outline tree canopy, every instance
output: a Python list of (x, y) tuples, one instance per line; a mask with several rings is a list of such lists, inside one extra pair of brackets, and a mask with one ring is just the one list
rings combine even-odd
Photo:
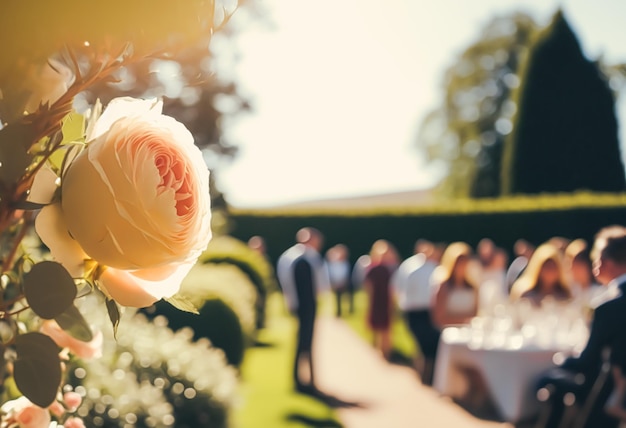
[(454, 64), (445, 72), (443, 104), (434, 110), (423, 120), (418, 137), (418, 147), (424, 150), (431, 161), (438, 161), (445, 165), (448, 173), (439, 190), (447, 197), (482, 197), (495, 196), (500, 193), (500, 160), (505, 137), (511, 130), (511, 119), (516, 110), (516, 105), (510, 101), (510, 92), (519, 85), (518, 68), (520, 58), (526, 51), (532, 37), (539, 27), (529, 15), (522, 13), (514, 13), (509, 15), (498, 16), (489, 21), (482, 30), (480, 38), (464, 50)]

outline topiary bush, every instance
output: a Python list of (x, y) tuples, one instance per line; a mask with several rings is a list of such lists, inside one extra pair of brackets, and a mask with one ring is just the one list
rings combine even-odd
[(502, 173), (503, 194), (555, 192), (568, 192), (578, 190), (605, 192), (620, 192), (626, 190), (626, 180), (620, 152), (614, 95), (597, 64), (586, 58), (575, 35), (563, 14), (560, 10), (554, 17), (551, 24), (539, 35), (530, 50), (526, 63), (522, 65), (521, 84), (516, 95), (518, 107), (513, 129), (505, 146)]
[(213, 239), (209, 244), (206, 250), (200, 257), (200, 262), (204, 263), (233, 265), (240, 269), (248, 278), (256, 288), (257, 296), (254, 307), (256, 312), (255, 317), (255, 322), (256, 328), (262, 328), (264, 324), (265, 314), (265, 307), (268, 294), (278, 289), (274, 273), (273, 267), (269, 261), (257, 252), (251, 249), (243, 242), (230, 236), (221, 236)]
[(194, 341), (205, 338), (210, 340), (213, 346), (224, 351), (230, 364), (237, 366), (241, 365), (246, 347), (254, 342), (256, 336), (255, 317), (256, 290), (245, 275), (235, 266), (223, 264), (208, 264), (204, 265), (196, 265), (184, 280), (179, 294), (189, 300), (198, 309), (199, 314), (181, 311), (164, 301), (160, 301), (148, 308), (142, 309), (143, 313), (150, 317), (164, 316), (168, 321), (169, 326), (176, 331), (185, 327), (192, 328)]
[(208, 298), (199, 308), (199, 314), (181, 311), (164, 301), (157, 302), (146, 314), (151, 318), (162, 316), (166, 318), (169, 328), (175, 331), (190, 327), (193, 333), (192, 340), (197, 341), (203, 338), (209, 340), (212, 346), (223, 351), (229, 364), (238, 367), (242, 363), (246, 346), (246, 338), (238, 315), (225, 301), (219, 298)]

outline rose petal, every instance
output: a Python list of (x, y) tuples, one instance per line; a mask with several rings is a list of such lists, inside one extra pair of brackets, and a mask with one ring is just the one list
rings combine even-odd
[(52, 320), (43, 321), (40, 331), (52, 338), (57, 345), (61, 348), (67, 348), (72, 353), (80, 358), (85, 359), (99, 358), (102, 354), (103, 337), (102, 332), (98, 330), (94, 332), (93, 339), (89, 342), (83, 342), (71, 336), (60, 327), (56, 321)]
[(23, 408), (16, 413), (15, 418), (18, 423), (20, 428), (37, 428), (48, 427), (51, 421), (51, 417), (49, 411), (31, 403), (30, 405)]
[(151, 305), (161, 298), (165, 298), (173, 296), (178, 291), (183, 280), (194, 264), (192, 263), (183, 263), (176, 267), (176, 270), (169, 276), (163, 279), (157, 280), (153, 280), (145, 279), (151, 277), (154, 270), (150, 268), (132, 272), (111, 268), (107, 268), (100, 277), (100, 281), (102, 285), (113, 299), (118, 303), (124, 306), (131, 307), (146, 307)]
[(35, 228), (39, 236), (45, 245), (49, 248), (54, 259), (65, 267), (73, 278), (82, 277), (84, 270), (84, 262), (88, 257), (80, 246), (70, 235), (66, 224), (63, 217), (60, 204), (56, 203), (42, 208), (35, 221)]
[(109, 130), (113, 123), (123, 118), (130, 116), (134, 116), (161, 115), (163, 104), (162, 100), (152, 99), (137, 99), (129, 97), (120, 97), (112, 100), (107, 107), (94, 126), (92, 135), (87, 135), (87, 141), (90, 141), (102, 135)]
[(79, 394), (75, 392), (71, 391), (64, 393), (63, 398), (64, 403), (68, 406), (70, 411), (75, 411), (80, 405), (82, 401), (82, 396)]
[(75, 417), (69, 417), (65, 422), (63, 426), (66, 428), (85, 428), (85, 426), (83, 420), (79, 418)]
[(49, 166), (45, 165), (35, 175), (34, 180), (27, 198), (28, 201), (41, 204), (47, 204), (51, 202), (58, 187), (57, 182), (57, 175)]

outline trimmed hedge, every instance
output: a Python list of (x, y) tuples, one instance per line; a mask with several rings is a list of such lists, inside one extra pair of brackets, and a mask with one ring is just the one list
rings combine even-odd
[(340, 212), (327, 210), (308, 211), (300, 209), (231, 210), (232, 235), (243, 240), (257, 234), (266, 238), (269, 256), (274, 260), (287, 248), (293, 244), (295, 233), (303, 226), (317, 227), (325, 234), (327, 247), (337, 243), (344, 243), (349, 246), (353, 260), (361, 254), (367, 253), (375, 239), (386, 238), (395, 245), (404, 258), (411, 254), (416, 239), (423, 238), (439, 242), (464, 241), (474, 246), (484, 237), (492, 238), (498, 245), (510, 250), (517, 239), (522, 238), (538, 244), (554, 236), (592, 240), (596, 232), (602, 227), (612, 224), (626, 224), (626, 194), (602, 194), (579, 193), (569, 194), (513, 197), (496, 199), (462, 200), (422, 207), (390, 207), (367, 210), (345, 210)]

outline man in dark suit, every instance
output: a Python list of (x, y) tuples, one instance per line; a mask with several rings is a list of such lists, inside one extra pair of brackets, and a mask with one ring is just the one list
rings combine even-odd
[[(547, 372), (540, 382), (539, 387), (552, 389), (551, 399), (552, 409), (545, 427), (557, 427), (562, 416), (564, 396), (569, 393), (574, 394), (576, 401), (581, 403), (585, 401), (600, 371), (606, 355), (610, 355), (610, 364), (615, 367), (626, 367), (626, 228), (619, 226), (613, 226), (602, 229), (596, 236), (592, 256), (594, 268), (594, 274), (599, 281), (609, 287), (595, 308), (589, 337), (585, 348), (579, 356), (566, 359), (562, 365)], [(607, 414), (604, 410), (605, 403), (613, 388), (612, 378), (609, 377), (594, 402), (585, 427), (595, 427), (610, 428), (618, 426), (618, 421)]]
[[(298, 318), (298, 329), (296, 351), (294, 365), (294, 380), (296, 391), (314, 394), (318, 392), (314, 380), (314, 374), (312, 346), (315, 320), (317, 308), (317, 292), (328, 288), (328, 274), (320, 254), (323, 243), (323, 235), (316, 228), (303, 228), (296, 233), (297, 244), (283, 253), (278, 262), (277, 271), (289, 310)], [(308, 371), (308, 380), (304, 380), (301, 372), (304, 365)]]

